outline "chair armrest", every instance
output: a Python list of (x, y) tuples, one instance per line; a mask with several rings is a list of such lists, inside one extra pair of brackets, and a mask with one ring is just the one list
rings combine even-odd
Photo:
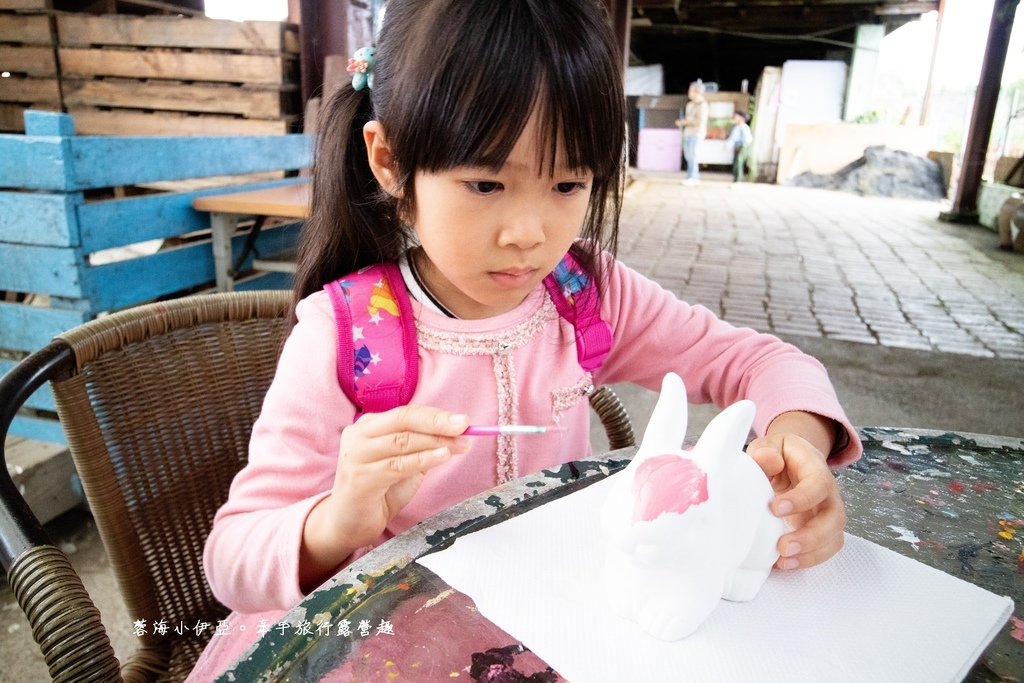
[(36, 390), (52, 379), (67, 376), (74, 370), (74, 357), (71, 348), (63, 341), (54, 341), (46, 347), (27, 357), (0, 379), (0, 564), (7, 572), (16, 558), (29, 548), (40, 545), (51, 545), (38, 520), (13, 482), (6, 465), (5, 443), (11, 425), (19, 409)]
[(593, 409), (599, 417), (608, 437), (610, 450), (636, 446), (635, 436), (630, 418), (625, 408), (616, 394), (610, 388), (605, 386), (591, 393), (589, 401)]
[(122, 681), (120, 666), (102, 622), (100, 614), (66, 555), (53, 545), (38, 545), (22, 553), (11, 566), (8, 577), (14, 595), (30, 623), (34, 639), (39, 646), (53, 680)]
[(53, 680), (72, 680), (122, 681), (119, 665), (97, 609), (66, 555), (51, 542), (38, 520), (15, 485), (7, 469), (5, 447), (8, 432), (18, 410), (33, 392), (52, 379), (69, 376), (74, 369), (74, 355), (67, 343), (56, 341), (26, 358), (0, 379), (0, 563), (6, 571), (14, 595), (30, 623), (35, 641), (39, 645)]

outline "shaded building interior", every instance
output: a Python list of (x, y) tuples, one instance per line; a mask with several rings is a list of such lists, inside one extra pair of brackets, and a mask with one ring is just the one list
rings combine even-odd
[(736, 0), (728, 2), (702, 2), (698, 0), (632, 0), (629, 45), (632, 64), (664, 64), (666, 93), (684, 93), (688, 83), (698, 78), (717, 83), (722, 90), (739, 90), (744, 79), (753, 87), (765, 66), (778, 66), (789, 60), (851, 60), (851, 54), (858, 43), (858, 31), (865, 26), (880, 26), (886, 34), (927, 12), (939, 9), (939, 0), (911, 2), (860, 0), (841, 2), (769, 0)]

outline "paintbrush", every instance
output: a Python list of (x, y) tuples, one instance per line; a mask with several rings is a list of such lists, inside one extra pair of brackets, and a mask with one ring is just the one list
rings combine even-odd
[(467, 428), (462, 434), (465, 436), (497, 436), (520, 435), (529, 435), (542, 434), (548, 431), (550, 427), (538, 425), (474, 425)]

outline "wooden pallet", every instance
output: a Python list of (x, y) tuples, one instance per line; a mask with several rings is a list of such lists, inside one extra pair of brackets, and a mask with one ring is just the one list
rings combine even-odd
[(0, 16), (0, 43), (15, 45), (19, 44), (36, 45), (53, 45), (53, 36), (50, 18), (47, 14), (36, 14), (4, 13)]
[(68, 104), (68, 111), (73, 114), (77, 132), (83, 135), (127, 135), (150, 136), (229, 135), (278, 135), (290, 132), (294, 127), (296, 117), (268, 120), (176, 112), (145, 111), (126, 109), (102, 109)]
[(147, 50), (108, 47), (100, 48), (69, 48), (61, 46), (58, 52), (62, 73), (66, 78), (115, 77), (143, 79), (164, 79), (209, 82), (268, 85), (294, 84), (294, 77), (290, 72), (293, 68), (294, 59), (284, 55), (261, 55), (163, 50), (152, 48)]
[(79, 132), (86, 134), (153, 135), (228, 134), (259, 135), (292, 131), (299, 115), (299, 42), (296, 27), (278, 22), (239, 22), (167, 17), (64, 15), (57, 17), (58, 51), (64, 106), (74, 115)]
[(60, 111), (60, 107), (56, 106), (40, 104), (34, 104), (30, 105), (5, 103), (0, 102), (0, 133), (23, 133), (25, 129), (24, 120), (25, 111), (29, 109), (39, 111)]
[(55, 44), (55, 31), (52, 17), (44, 13), (32, 14), (24, 12), (47, 10), (43, 2), (7, 1), (0, 4), (0, 69), (10, 75), (0, 80), (0, 132), (20, 132), (24, 131), (23, 114), (26, 108), (61, 111), (62, 102)]
[(31, 78), (15, 76), (2, 79), (0, 91), (0, 102), (48, 105), (54, 105), (59, 109), (61, 101), (61, 93), (58, 79)]
[(142, 80), (115, 78), (89, 80), (65, 77), (62, 89), (64, 102), (71, 108), (98, 107), (142, 109), (235, 115), (253, 119), (282, 119), (296, 114), (294, 104), (297, 86), (279, 86), (264, 87), (251, 85), (236, 86), (220, 83), (204, 83), (163, 80)]
[(112, 14), (125, 13), (139, 15), (164, 14), (196, 16), (203, 17), (202, 2), (162, 2), (158, 0), (53, 0), (53, 8), (60, 11), (77, 12), (86, 12), (94, 14)]
[(45, 12), (52, 9), (52, 3), (48, 0), (0, 0), (0, 12)]
[[(78, 121), (65, 114), (29, 113), (27, 135), (0, 135), (0, 227), (0, 291), (32, 295), (0, 298), (0, 376), (12, 369), (19, 359), (44, 346), (56, 335), (104, 313), (155, 300), (194, 293), (213, 286), (215, 268), (209, 214), (192, 208), (196, 196), (280, 186), (301, 182), (299, 178), (283, 177), (310, 165), (313, 140), (301, 135), (214, 137), (208, 124), (202, 125), (203, 136), (148, 137), (133, 135), (95, 137), (83, 133)], [(48, 386), (29, 397), (13, 424), (11, 434), (51, 442), (63, 441), (63, 433), (53, 418), (57, 406)], [(267, 254), (294, 244), (300, 225), (267, 225), (257, 239), (257, 253)], [(253, 287), (288, 287), (287, 277), (260, 272), (245, 285)], [(243, 251), (246, 235), (236, 235), (231, 244), (236, 257)], [(239, 119), (242, 123), (275, 124)], [(242, 268), (251, 269), (251, 259)]]
[(233, 51), (255, 54), (286, 54), (297, 55), (300, 50), (297, 27), (279, 22), (259, 21), (242, 22), (157, 16), (133, 17), (121, 15), (97, 16), (69, 14), (58, 17), (58, 31), (62, 47), (120, 46), (129, 48), (152, 47)]

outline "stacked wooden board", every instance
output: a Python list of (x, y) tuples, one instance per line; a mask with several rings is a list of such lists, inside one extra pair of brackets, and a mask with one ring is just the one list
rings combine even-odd
[(23, 113), (26, 109), (60, 111), (62, 106), (56, 51), (56, 33), (52, 15), (48, 11), (48, 0), (0, 0), (0, 93), (0, 131), (20, 132), (24, 130)]
[[(73, 114), (79, 134), (118, 135), (255, 135), (291, 133), (301, 113), (299, 86), (299, 40), (296, 26), (278, 22), (239, 22), (168, 16), (97, 15), (70, 13), (31, 14), (0, 14), (0, 48), (3, 52), (0, 69), (11, 72), (17, 86), (3, 91), (18, 91), (16, 106), (64, 110)], [(23, 130), (18, 120), (3, 126), (3, 131)], [(39, 0), (0, 0), (2, 4), (43, 2)]]

